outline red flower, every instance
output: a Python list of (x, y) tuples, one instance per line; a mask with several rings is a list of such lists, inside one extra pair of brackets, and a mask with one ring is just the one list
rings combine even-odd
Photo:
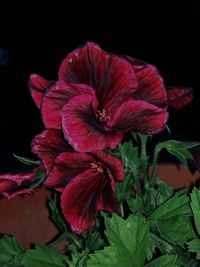
[(136, 75), (138, 82), (138, 88), (139, 88), (134, 97), (134, 99), (140, 99), (145, 100), (151, 103), (160, 107), (166, 107), (169, 105), (176, 109), (180, 109), (191, 102), (193, 97), (192, 93), (192, 89), (187, 87), (173, 87), (165, 86), (163, 80), (155, 66), (152, 65), (127, 56), (125, 56), (126, 60), (132, 65)]
[[(115, 181), (122, 181), (124, 177), (124, 171), (121, 161), (103, 152), (98, 152), (90, 154), (73, 152), (63, 152), (63, 149), (69, 148), (67, 144), (63, 144), (64, 142), (58, 134), (57, 130), (54, 134), (52, 129), (51, 131), (46, 130), (35, 138), (32, 144), (34, 152), (39, 155), (51, 170), (44, 184), (48, 187), (56, 188), (58, 191), (62, 192), (61, 199), (61, 206), (64, 216), (71, 226), (73, 231), (79, 234), (93, 226), (95, 223), (95, 217), (96, 211), (103, 210), (111, 212), (117, 211), (118, 207), (115, 189)], [(51, 145), (55, 139), (55, 136), (57, 136), (56, 144), (59, 146), (56, 148)]]
[(34, 191), (30, 189), (29, 188), (30, 183), (34, 182), (34, 178), (35, 178), (38, 171), (44, 168), (40, 166), (30, 170), (25, 170), (27, 171), (9, 173), (0, 175), (0, 194), (2, 194), (6, 199), (10, 199), (18, 195), (25, 194), (30, 194)]
[[(29, 84), (31, 84), (32, 95), (37, 104), (41, 107), (42, 117), (47, 129), (62, 129), (66, 140), (73, 146), (75, 150), (82, 152), (89, 152), (97, 150), (102, 150), (106, 148), (113, 148), (120, 143), (125, 132), (132, 130), (147, 134), (152, 134), (161, 131), (165, 126), (168, 116), (166, 110), (157, 106), (155, 101), (151, 101), (144, 95), (141, 99), (141, 86), (138, 87), (138, 79), (132, 66), (125, 58), (114, 55), (101, 50), (99, 46), (93, 43), (87, 43), (86, 45), (70, 53), (61, 65), (59, 73), (59, 81), (49, 87), (45, 90), (40, 87), (38, 96), (38, 84), (36, 76), (30, 78)], [(162, 85), (161, 78), (155, 80), (150, 80), (151, 89), (155, 87), (156, 95), (155, 97), (165, 101), (167, 99), (165, 90)], [(41, 101), (41, 91), (44, 95)], [(44, 82), (47, 88), (48, 83)], [(160, 79), (159, 83), (156, 82)], [(41, 78), (38, 78), (41, 82)]]

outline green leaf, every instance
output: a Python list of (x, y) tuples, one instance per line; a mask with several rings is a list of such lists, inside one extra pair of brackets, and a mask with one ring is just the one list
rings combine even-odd
[(67, 260), (68, 266), (71, 267), (86, 267), (86, 265), (87, 267), (86, 262), (88, 258), (88, 252), (89, 251), (85, 250), (80, 253), (75, 253), (70, 256), (72, 256), (72, 260), (71, 261)]
[(43, 183), (43, 182), (46, 178), (45, 170), (44, 170), (40, 169), (42, 170), (38, 170), (34, 179), (34, 181), (29, 188), (32, 189), (33, 189), (37, 187), (41, 184)]
[(191, 202), (190, 203), (194, 217), (195, 225), (198, 233), (200, 236), (200, 190), (199, 190), (196, 188), (195, 187), (192, 191), (191, 196), (190, 194), (191, 200)]
[(87, 233), (85, 238), (86, 246), (90, 251), (92, 251), (100, 249), (104, 247), (104, 242), (99, 232), (95, 232), (91, 230), (90, 229)]
[(196, 259), (200, 259), (200, 239), (195, 239), (187, 243), (188, 245), (188, 251), (191, 252), (197, 253)]
[(23, 266), (26, 267), (37, 267), (35, 266), (44, 267), (66, 267), (66, 260), (67, 260), (66, 256), (57, 250), (47, 246), (43, 245), (37, 245), (35, 249), (28, 249), (25, 254), (21, 257), (21, 264), (25, 265)]
[(172, 252), (171, 250), (171, 254), (175, 254), (177, 255), (177, 259), (176, 262), (178, 266), (179, 267), (199, 267), (199, 261), (198, 261), (194, 259), (194, 255), (193, 254), (188, 252), (184, 247), (184, 249), (179, 246), (175, 246), (173, 250)]
[(61, 215), (59, 207), (59, 194), (55, 192), (54, 192), (48, 202), (48, 206), (50, 211), (50, 217), (55, 224), (62, 233), (67, 231), (67, 226), (64, 220)]
[(166, 255), (162, 256), (145, 265), (145, 267), (177, 267), (176, 262), (176, 256), (174, 255)]
[(136, 215), (143, 215), (144, 213), (144, 208), (143, 201), (142, 197), (141, 197), (137, 195), (136, 195), (135, 199), (134, 197), (129, 199), (128, 201), (127, 199), (127, 202), (131, 211)]
[(194, 142), (182, 142), (174, 140), (170, 140), (158, 144), (156, 148), (156, 152), (157, 154), (163, 149), (165, 149), (171, 154), (178, 158), (181, 163), (186, 166), (187, 166), (187, 160), (189, 160), (193, 159), (193, 157), (189, 150), (190, 149), (200, 145), (200, 143)]
[(183, 246), (183, 243), (194, 237), (194, 232), (191, 221), (191, 210), (189, 204), (189, 198), (185, 195), (180, 195), (176, 194), (176, 195), (165, 202), (160, 206), (150, 215), (148, 219), (151, 220), (156, 221), (157, 227), (162, 237), (168, 241), (178, 245)]
[(162, 238), (151, 232), (150, 233), (150, 247), (147, 253), (147, 259), (150, 260), (152, 259), (155, 254), (156, 256), (158, 249), (161, 253), (162, 254), (166, 254), (170, 253), (173, 249), (173, 246), (165, 240)]
[(146, 222), (144, 217), (131, 215), (125, 220), (115, 214), (113, 214), (112, 218), (106, 218), (106, 228), (105, 233), (107, 237), (109, 242), (114, 249), (115, 247), (116, 255), (116, 259), (118, 266), (124, 266), (128, 267), (139, 266), (137, 267), (143, 266), (146, 258), (146, 252), (149, 246), (149, 227), (147, 222)]
[(26, 165), (41, 165), (41, 162), (37, 160), (33, 160), (25, 157), (18, 156), (14, 154), (12, 155), (19, 161)]
[(11, 236), (5, 235), (0, 239), (0, 263), (4, 263), (8, 262), (12, 260), (18, 255), (25, 252), (25, 250), (23, 246), (17, 242), (15, 238)]
[[(119, 265), (117, 263), (116, 257), (116, 253), (115, 248), (111, 247), (105, 247), (104, 250), (97, 251), (93, 254), (89, 256), (89, 260), (86, 262), (86, 266), (89, 267), (119, 267)], [(131, 265), (127, 265), (126, 267), (130, 266)]]
[(116, 191), (119, 204), (120, 203), (121, 203), (125, 200), (131, 197), (132, 194), (133, 196), (133, 179), (130, 173), (128, 173), (125, 177), (123, 181), (124, 182), (116, 183)]
[(119, 145), (119, 151), (121, 154), (122, 160), (126, 169), (128, 169), (132, 172), (134, 176), (137, 176), (139, 172), (140, 166), (140, 160), (138, 156), (138, 147), (134, 147), (132, 141), (128, 141), (130, 142), (124, 142), (124, 143)]

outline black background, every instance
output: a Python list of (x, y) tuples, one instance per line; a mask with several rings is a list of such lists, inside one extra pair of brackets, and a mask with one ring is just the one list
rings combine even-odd
[[(30, 74), (35, 72), (49, 79), (56, 79), (59, 66), (61, 62), (68, 53), (86, 41), (95, 41), (105, 50), (119, 54), (127, 54), (157, 66), (168, 85), (183, 85), (192, 87), (194, 91), (194, 102), (180, 111), (169, 109), (170, 114), (169, 125), (172, 132), (172, 138), (191, 141), (200, 141), (200, 127), (199, 118), (200, 112), (199, 69), (198, 65), (199, 51), (199, 2), (191, 1), (122, 1), (118, 3), (114, 2), (93, 1), (92, 3), (80, 1), (72, 2), (65, 1), (65, 5), (58, 1), (52, 6), (49, 2), (46, 6), (30, 1), (28, 5), (3, 7), (1, 8), (0, 47), (0, 88), (1, 92), (0, 101), (0, 173), (14, 168), (18, 165), (12, 158), (12, 153), (27, 156), (31, 156), (30, 144), (32, 137), (43, 129), (40, 114), (30, 96), (27, 86), (27, 81)], [(157, 139), (163, 139), (161, 135)]]

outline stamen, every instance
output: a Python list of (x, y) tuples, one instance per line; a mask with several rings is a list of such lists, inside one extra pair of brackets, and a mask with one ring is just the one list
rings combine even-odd
[(99, 172), (103, 173), (104, 171), (102, 166), (101, 163), (97, 162), (93, 162), (90, 164), (92, 169), (94, 169)]
[(96, 116), (100, 122), (105, 122), (109, 120), (111, 116), (111, 113), (107, 111), (104, 109), (102, 109), (102, 111), (98, 110), (97, 109)]

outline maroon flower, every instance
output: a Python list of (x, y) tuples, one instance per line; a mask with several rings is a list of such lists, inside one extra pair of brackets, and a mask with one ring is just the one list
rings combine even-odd
[(29, 188), (30, 183), (34, 182), (34, 178), (36, 177), (38, 171), (44, 168), (40, 166), (37, 167), (31, 170), (25, 170), (27, 171), (9, 173), (0, 175), (0, 195), (2, 194), (6, 199), (10, 199), (18, 195), (26, 194), (30, 194), (34, 191), (30, 189)]
[(68, 150), (68, 145), (62, 139), (57, 130), (46, 130), (39, 135), (33, 140), (32, 147), (33, 151), (39, 156), (50, 171), (46, 180), (44, 183), (47, 187), (55, 188), (62, 193), (61, 198), (61, 206), (64, 216), (76, 233), (80, 233), (92, 227), (95, 223), (95, 211), (104, 210), (111, 212), (117, 211), (118, 208), (115, 190), (115, 181), (122, 181), (124, 177), (124, 171), (121, 161), (103, 152), (98, 152), (90, 154), (73, 152), (62, 152)]
[[(138, 84), (138, 79), (132, 66), (125, 58), (114, 55), (101, 50), (100, 47), (93, 43), (87, 43), (86, 45), (70, 53), (61, 65), (59, 73), (59, 81), (51, 85), (45, 90), (39, 89), (39, 92), (44, 94), (41, 102), (41, 94), (38, 101), (38, 94), (32, 94), (36, 102), (40, 102), (41, 110), (46, 129), (62, 129), (66, 140), (73, 146), (75, 150), (82, 152), (89, 152), (97, 150), (102, 150), (106, 148), (113, 148), (120, 143), (125, 132), (132, 130), (147, 134), (152, 134), (161, 131), (165, 126), (168, 116), (166, 109), (160, 108), (156, 106), (156, 102), (149, 101), (148, 97), (139, 97), (141, 94)], [(149, 91), (156, 86), (156, 98), (166, 101), (167, 97), (160, 78), (160, 82), (150, 81), (151, 87)], [(31, 90), (35, 92), (33, 88), (38, 88), (37, 80), (33, 79), (31, 75), (30, 80)]]
[(138, 90), (134, 96), (134, 99), (138, 99), (145, 100), (159, 107), (166, 107), (169, 105), (176, 109), (180, 109), (186, 105), (190, 103), (193, 97), (192, 93), (192, 89), (187, 87), (173, 87), (165, 86), (162, 78), (159, 72), (156, 67), (152, 65), (127, 56), (125, 56), (126, 60), (132, 65), (136, 75), (138, 82)]

